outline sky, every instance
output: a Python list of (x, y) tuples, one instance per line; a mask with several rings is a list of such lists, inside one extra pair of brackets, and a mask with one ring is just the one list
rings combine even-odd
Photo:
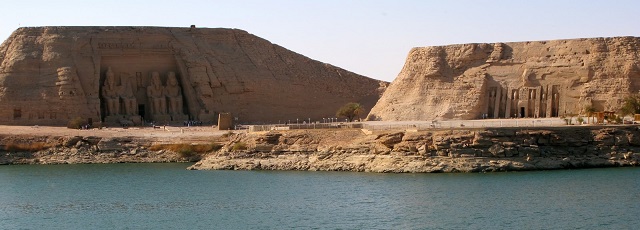
[(143, 1), (137, 0), (119, 1), (63, 0), (28, 1), (28, 0), (2, 2), (0, 10), (0, 40), (5, 40), (18, 27), (39, 26), (157, 26), (180, 27), (236, 28), (241, 29), (310, 58), (334, 65), (365, 76), (386, 81), (393, 81), (400, 71), (411, 48), (466, 43), (484, 43), (623, 36), (640, 36), (640, 1), (632, 0), (598, 1), (592, 0), (451, 0), (432, 1), (428, 0), (265, 0), (204, 1), (194, 0), (169, 1), (165, 0)]

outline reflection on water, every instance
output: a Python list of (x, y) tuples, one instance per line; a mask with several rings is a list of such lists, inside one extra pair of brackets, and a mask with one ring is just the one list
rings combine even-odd
[(472, 174), (389, 174), (337, 172), (219, 171), (187, 171), (187, 164), (112, 164), (108, 165), (32, 165), (0, 167), (0, 222), (3, 228), (119, 228), (187, 228), (209, 229), (282, 228), (379, 229), (524, 228), (528, 229), (571, 228), (632, 228), (639, 224), (640, 168), (624, 168), (506, 173)]

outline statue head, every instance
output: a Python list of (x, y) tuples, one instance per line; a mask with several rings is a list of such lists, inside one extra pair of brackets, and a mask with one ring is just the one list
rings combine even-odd
[(125, 87), (129, 87), (131, 85), (129, 81), (129, 78), (121, 78), (121, 85)]
[(167, 85), (174, 86), (176, 86), (178, 83), (174, 72), (168, 72), (168, 74)]
[(110, 66), (106, 72), (105, 76), (106, 76), (105, 82), (105, 86), (110, 86), (108, 87), (113, 88), (114, 87), (116, 83), (115, 80), (115, 75)]
[(162, 84), (159, 73), (157, 72), (152, 72), (152, 85), (155, 86), (161, 86)]

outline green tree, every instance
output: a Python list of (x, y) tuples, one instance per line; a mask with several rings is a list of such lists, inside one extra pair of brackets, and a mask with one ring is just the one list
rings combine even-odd
[(622, 115), (629, 115), (640, 114), (640, 94), (631, 94), (625, 98), (621, 109)]
[(362, 106), (358, 103), (350, 102), (341, 107), (336, 113), (337, 118), (338, 117), (343, 117), (347, 118), (350, 122), (354, 120), (354, 118), (359, 117), (364, 111), (364, 107)]

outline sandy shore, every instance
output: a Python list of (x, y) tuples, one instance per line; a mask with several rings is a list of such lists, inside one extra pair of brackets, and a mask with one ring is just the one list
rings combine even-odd
[(128, 137), (132, 137), (148, 139), (153, 141), (162, 143), (175, 142), (192, 142), (196, 143), (209, 142), (213, 137), (220, 136), (230, 131), (220, 131), (214, 128), (205, 126), (185, 127), (163, 126), (156, 128), (149, 127), (113, 128), (92, 129), (86, 130), (71, 129), (64, 127), (38, 126), (12, 126), (0, 125), (0, 135), (22, 135), (66, 137), (77, 136), (92, 136), (105, 138)]
[[(0, 164), (67, 164), (90, 163), (113, 163), (174, 162), (198, 161), (205, 152), (195, 152), (191, 150), (160, 148), (153, 148), (165, 144), (180, 144), (210, 146), (217, 138), (230, 131), (220, 131), (211, 127), (200, 126), (194, 127), (177, 127), (167, 126), (155, 127), (107, 128), (83, 130), (71, 129), (64, 127), (36, 126), (6, 126), (0, 126)], [(237, 130), (233, 133), (242, 133)]]

